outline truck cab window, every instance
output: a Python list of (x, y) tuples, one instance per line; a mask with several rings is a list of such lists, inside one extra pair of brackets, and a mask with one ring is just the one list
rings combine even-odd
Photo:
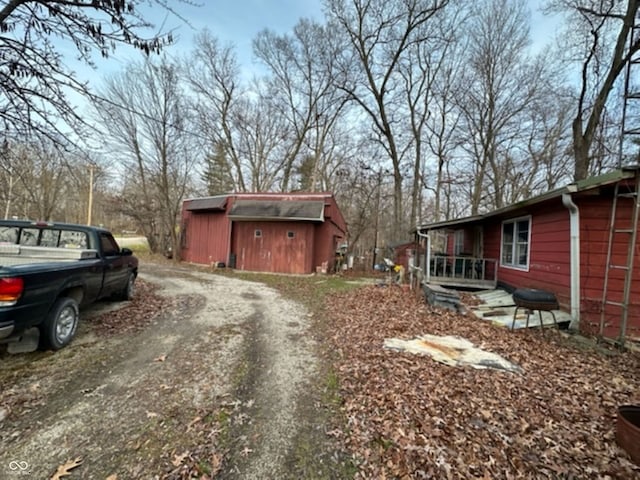
[(100, 236), (101, 247), (104, 255), (107, 256), (114, 256), (119, 254), (119, 249), (117, 244), (111, 235), (101, 233)]
[(20, 245), (29, 246), (38, 246), (39, 229), (35, 228), (23, 228), (20, 235), (19, 242)]
[(86, 249), (90, 247), (88, 247), (87, 234), (83, 232), (68, 230), (62, 230), (60, 237), (60, 247), (78, 249)]
[(13, 244), (17, 243), (18, 235), (18, 227), (0, 227), (0, 243), (8, 243)]
[(60, 230), (47, 229), (42, 230), (39, 246), (48, 247), (58, 247), (58, 245), (60, 234)]

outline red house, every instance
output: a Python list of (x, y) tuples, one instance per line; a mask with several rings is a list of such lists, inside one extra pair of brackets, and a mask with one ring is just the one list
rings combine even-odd
[(347, 234), (346, 224), (333, 196), (327, 193), (302, 194), (298, 193), (282, 194), (267, 193), (263, 194), (238, 193), (201, 198), (188, 199), (183, 202), (181, 228), (181, 259), (188, 262), (210, 265), (222, 262), (232, 268), (251, 271), (304, 274), (332, 268), (337, 247), (344, 242)]
[(418, 239), (429, 246), (422, 265), (426, 282), (447, 286), (461, 286), (483, 288), (501, 286), (507, 289), (526, 288), (546, 290), (555, 294), (562, 310), (569, 311), (573, 320), (572, 325), (584, 333), (623, 342), (630, 339), (640, 340), (640, 249), (638, 242), (640, 167), (630, 167), (581, 181), (482, 215), (423, 225), (417, 228)]

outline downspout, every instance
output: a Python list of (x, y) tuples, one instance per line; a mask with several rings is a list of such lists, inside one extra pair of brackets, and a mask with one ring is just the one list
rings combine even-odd
[(430, 257), (431, 243), (429, 234), (424, 234), (420, 232), (419, 228), (416, 228), (416, 233), (418, 237), (426, 239), (426, 245), (425, 258), (423, 283), (430, 283)]
[[(569, 210), (570, 216), (570, 275), (571, 297), (571, 313), (572, 319), (570, 328), (575, 329), (579, 329), (580, 319), (580, 233), (579, 210), (577, 206), (573, 201), (570, 193), (564, 193), (562, 196), (562, 204)], [(575, 191), (575, 186), (569, 186), (570, 191)]]

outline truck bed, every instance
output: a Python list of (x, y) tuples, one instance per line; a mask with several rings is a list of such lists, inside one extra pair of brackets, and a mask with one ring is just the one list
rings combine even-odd
[(96, 250), (90, 249), (63, 248), (51, 247), (28, 246), (12, 244), (0, 244), (0, 266), (12, 266), (26, 264), (57, 262), (69, 262), (87, 259), (93, 259), (97, 258), (98, 254)]

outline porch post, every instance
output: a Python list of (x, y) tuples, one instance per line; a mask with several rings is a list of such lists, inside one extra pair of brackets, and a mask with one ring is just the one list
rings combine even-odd
[(430, 246), (431, 248), (430, 236), (427, 232), (427, 234), (421, 233), (419, 227), (416, 227), (416, 233), (420, 239), (425, 237), (426, 241), (425, 262), (423, 267), (424, 269), (424, 283), (430, 283)]

